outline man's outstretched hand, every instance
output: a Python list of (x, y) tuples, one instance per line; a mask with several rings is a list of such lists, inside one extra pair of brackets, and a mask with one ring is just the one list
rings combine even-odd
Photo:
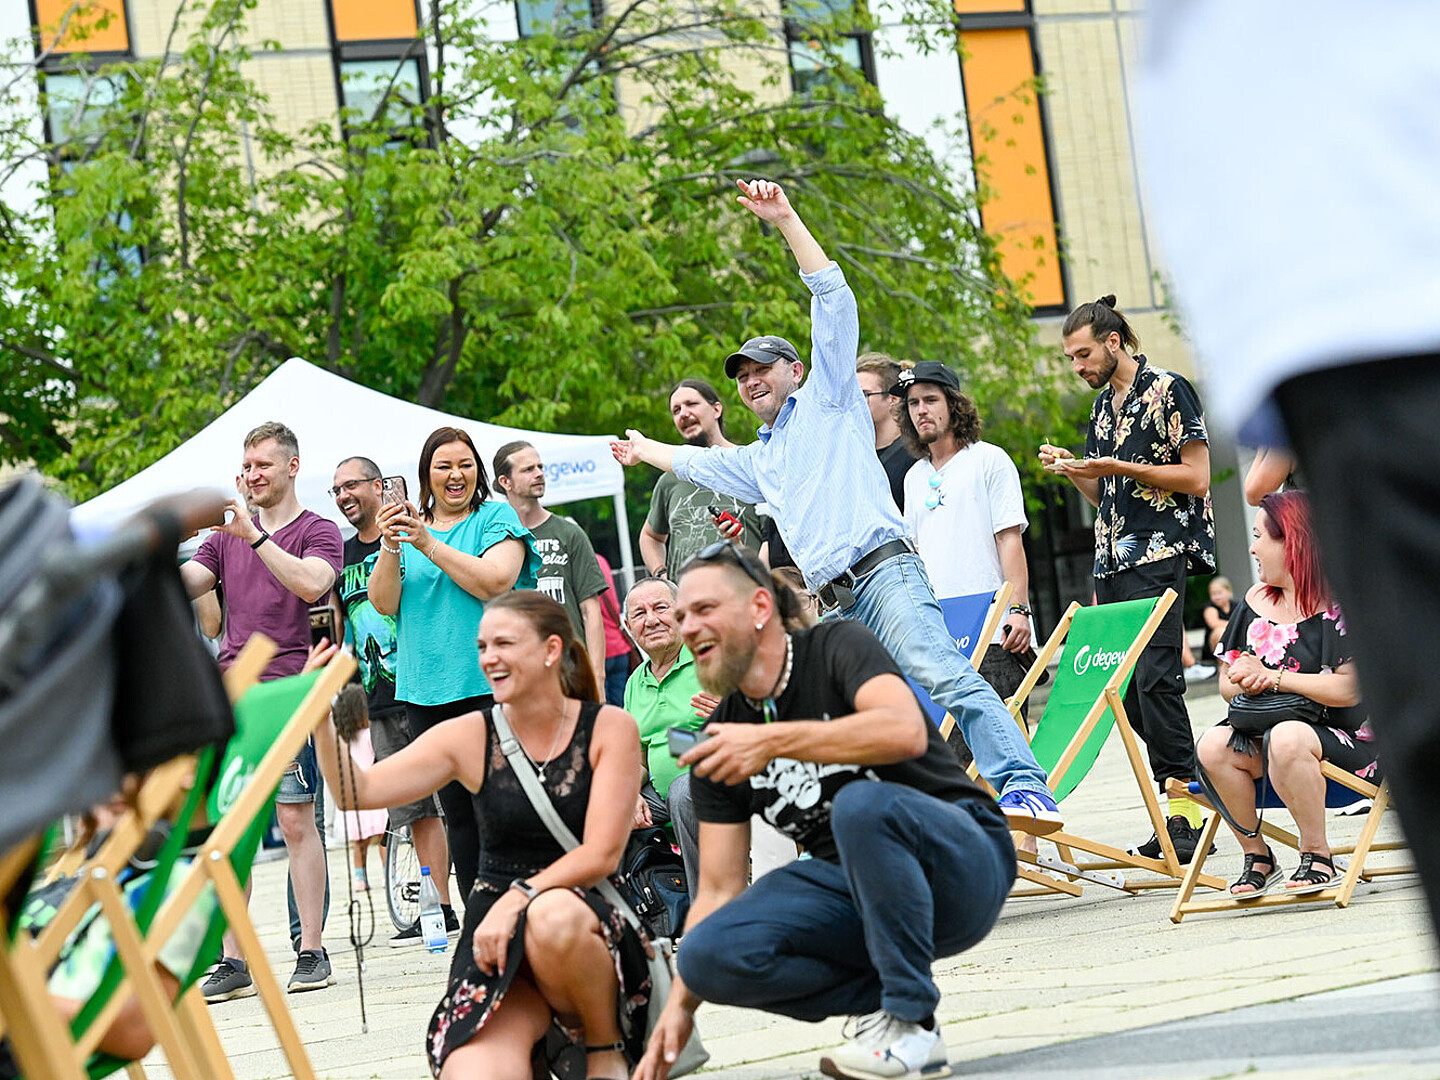
[(776, 225), (795, 214), (784, 191), (777, 182), (761, 179), (751, 181), (737, 180), (737, 185), (744, 194), (738, 197), (739, 202), (763, 221)]
[(636, 429), (627, 429), (625, 440), (612, 440), (610, 446), (613, 456), (623, 466), (633, 466), (641, 464), (644, 460), (639, 453), (640, 445), (646, 441), (646, 437)]

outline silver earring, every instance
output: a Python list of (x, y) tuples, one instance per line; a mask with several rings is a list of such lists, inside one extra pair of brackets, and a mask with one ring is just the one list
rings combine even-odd
[(547, 659), (544, 666), (549, 669), (552, 665), (552, 660)]

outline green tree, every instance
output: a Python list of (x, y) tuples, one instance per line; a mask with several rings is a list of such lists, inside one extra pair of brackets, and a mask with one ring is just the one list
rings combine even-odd
[[(82, 110), (87, 124), (38, 143), (15, 121), (0, 130), (5, 160), (39, 156), (52, 164), (51, 180), (34, 210), (0, 209), (0, 289), (15, 300), (0, 316), (0, 455), (36, 461), (80, 498), (112, 484), (172, 448), (291, 355), (301, 355), (364, 384), (418, 402), (498, 422), (573, 432), (669, 431), (664, 391), (687, 374), (720, 380), (720, 359), (747, 335), (768, 331), (807, 341), (808, 296), (780, 239), (759, 229), (733, 204), (735, 178), (762, 175), (781, 181), (858, 292), (863, 346), (914, 358), (941, 358), (964, 371), (996, 440), (1020, 457), (1062, 421), (1054, 361), (1037, 348), (1026, 307), (1004, 276), (970, 198), (919, 138), (888, 119), (876, 90), (837, 59), (852, 17), (826, 4), (806, 27), (821, 68), (804, 95), (791, 96), (783, 39), (744, 0), (630, 0), (591, 26), (588, 5), (558, 4), (556, 20), (519, 42), (495, 42), (479, 16), (430, 0), (423, 34), (433, 60), (423, 101), (396, 78), (361, 95), (370, 112), (323, 119), (294, 141), (281, 135), (245, 71), (244, 16), (255, 0), (213, 0), (182, 54), (97, 72), (119, 88), (113, 104)], [(942, 0), (907, 0), (907, 26), (932, 47), (954, 48), (953, 9)]]

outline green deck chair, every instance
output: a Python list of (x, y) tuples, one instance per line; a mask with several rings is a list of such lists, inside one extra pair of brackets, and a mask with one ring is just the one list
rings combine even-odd
[[(237, 732), (222, 755), (202, 755), (196, 778), (217, 777), (214, 784), (195, 784), (185, 814), (196, 808), (199, 795), (208, 790), (207, 817), (216, 827), (188, 864), (178, 861), (185, 830), (176, 829), (133, 912), (115, 888), (95, 890), (114, 938), (114, 952), (100, 985), (72, 1025), (75, 1049), (87, 1063), (86, 1075), (99, 1077), (127, 1067), (133, 1077), (145, 1075), (140, 1065), (91, 1052), (133, 992), (176, 1077), (229, 1078), (233, 1075), (197, 987), (228, 923), (240, 940), (256, 985), (295, 1077), (314, 1076), (281, 990), (251, 924), (243, 888), (270, 817), (275, 791), (287, 766), (312, 730), (328, 712), (330, 701), (352, 672), (354, 659), (338, 655), (325, 670), (250, 687), (236, 705)], [(209, 908), (205, 929), (187, 971), (180, 972), (180, 994), (170, 1001), (154, 973), (154, 961), (197, 904)]]
[[(1054, 683), (1030, 744), (1058, 803), (1071, 794), (1090, 772), (1112, 730), (1119, 734), (1136, 781), (1139, 797), (1161, 842), (1162, 858), (1150, 859), (1066, 830), (1046, 836), (1058, 849), (1059, 859), (1020, 853), (1022, 877), (1044, 891), (1079, 895), (1082, 881), (1132, 893), (1141, 889), (1178, 886), (1185, 872), (1174, 851), (1144, 753), (1126, 715), (1123, 698), (1138, 659), (1177, 595), (1169, 589), (1161, 597), (1087, 606), (1072, 603), (1008, 705), (1014, 717), (1055, 654), (1060, 654)], [(1125, 877), (1132, 870), (1145, 870), (1161, 877), (1135, 880)], [(1203, 875), (1197, 883), (1220, 888), (1218, 879)], [(1099, 858), (1079, 859), (1076, 850)]]

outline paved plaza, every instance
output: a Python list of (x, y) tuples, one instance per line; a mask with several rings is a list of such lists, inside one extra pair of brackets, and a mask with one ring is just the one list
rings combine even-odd
[[(943, 997), (938, 1014), (957, 1074), (972, 1078), (1215, 1078), (1241, 1075), (1280, 1078), (1440, 1078), (1440, 984), (1423, 920), (1423, 899), (1415, 878), (1406, 875), (1360, 885), (1348, 910), (1325, 904), (1189, 917), (1178, 927), (1168, 920), (1173, 890), (1151, 890), (1133, 897), (1091, 885), (1082, 897), (1012, 898), (991, 935), (974, 950), (935, 965)], [(326, 936), (338, 983), (327, 990), (288, 997), (318, 1076), (340, 1080), (427, 1077), (421, 1046), (427, 1019), (444, 986), (449, 957), (383, 947), (390, 930), (381, 893), (374, 893), (377, 946), (367, 949), (364, 982), (368, 1031), (362, 1033), (354, 954), (345, 943), (345, 858), (332, 848), (331, 873), (336, 895)], [(792, 1080), (818, 1076), (817, 1052), (840, 1042), (840, 1020), (813, 1025), (738, 1009), (707, 1007), (700, 1012), (702, 1032), (713, 1059), (703, 1074), (746, 1080)], [(1091, 775), (1064, 804), (1069, 829), (1123, 846), (1143, 840), (1149, 831), (1118, 737), (1112, 737)], [(239, 1080), (260, 1080), (289, 1074), (257, 997), (211, 1007)], [(285, 862), (257, 866), (253, 911), (270, 958), (285, 980), (291, 967), (284, 913)], [(1206, 868), (1228, 880), (1238, 873), (1240, 858), (1232, 838), (1222, 829), (1219, 851)], [(1189, 701), (1197, 733), (1223, 716), (1223, 702), (1212, 693)], [(1361, 818), (1331, 818), (1332, 843), (1353, 840)], [(147, 1064), (151, 1077), (169, 1076), (159, 1052)], [(1382, 839), (1398, 833), (1392, 820), (1382, 829)], [(1282, 864), (1293, 870), (1294, 855), (1281, 853)]]

